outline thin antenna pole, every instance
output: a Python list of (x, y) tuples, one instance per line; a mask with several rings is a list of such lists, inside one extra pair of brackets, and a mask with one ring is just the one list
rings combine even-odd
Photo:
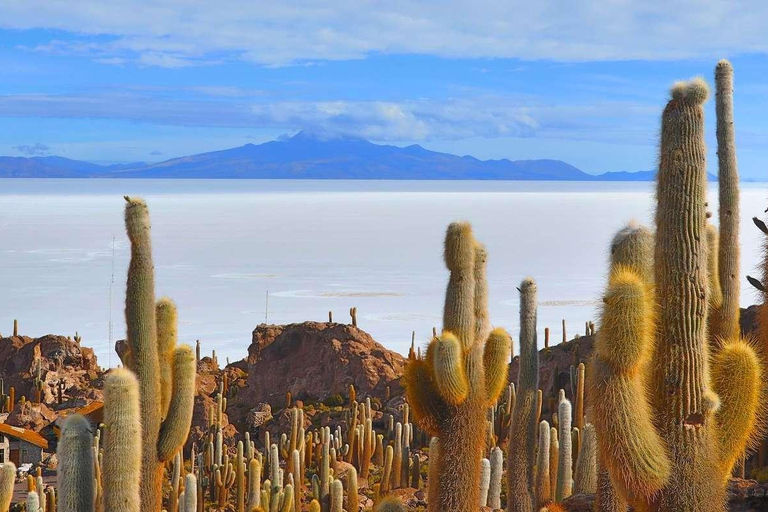
[(266, 294), (265, 311), (265, 324), (268, 323), (268, 310), (269, 296), (269, 292), (270, 291), (266, 290)]
[(112, 350), (113, 344), (113, 324), (112, 307), (113, 291), (115, 268), (115, 237), (113, 234), (112, 245), (111, 278), (109, 288), (109, 328), (108, 337), (109, 341), (108, 352), (108, 364), (111, 369)]

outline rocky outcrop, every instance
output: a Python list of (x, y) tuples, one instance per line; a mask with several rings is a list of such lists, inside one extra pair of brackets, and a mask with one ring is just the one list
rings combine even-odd
[(354, 326), (336, 323), (305, 322), (300, 324), (274, 325), (260, 324), (254, 331), (247, 358), (248, 372), (247, 389), (242, 391), (248, 394), (248, 402), (255, 405), (260, 402), (266, 402), (277, 408), (284, 408), (286, 393), (290, 392), (294, 399), (309, 401), (322, 401), (335, 394), (347, 397), (349, 385), (353, 383), (359, 397), (369, 396), (384, 399), (389, 385), (391, 397), (402, 393), (399, 381), (404, 369), (405, 359), (399, 354), (385, 348), (364, 331)]
[[(80, 345), (80, 340), (51, 334), (36, 338), (22, 336), (0, 337), (0, 375), (3, 379), (5, 394), (13, 385), (17, 402), (23, 395), (29, 400), (34, 399), (34, 379), (40, 366), (40, 377), (43, 382), (42, 402), (55, 409), (81, 406), (101, 398), (101, 378), (103, 374), (92, 349)], [(58, 404), (58, 387), (61, 386), (63, 404)]]

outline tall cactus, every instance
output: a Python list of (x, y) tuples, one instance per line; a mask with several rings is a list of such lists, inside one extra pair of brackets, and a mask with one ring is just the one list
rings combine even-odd
[(104, 419), (106, 426), (103, 455), (103, 469), (102, 474), (104, 490), (104, 509), (113, 512), (139, 512), (141, 456), (141, 423), (139, 405), (138, 384), (133, 374), (126, 369), (114, 369), (107, 375), (104, 385)]
[(479, 488), (481, 462), (485, 445), (485, 414), (507, 385), (507, 365), (511, 348), (511, 339), (503, 329), (491, 329), (487, 313), (486, 250), (475, 240), (469, 223), (453, 223), (448, 228), (445, 241), (445, 261), (450, 273), (445, 302), (442, 334), (430, 342), (425, 359), (413, 357), (408, 361), (404, 380), (408, 401), (421, 428), (438, 438), (434, 470), (435, 476), (429, 483), (429, 512), (448, 510), (456, 512), (475, 512), (480, 501)]
[(59, 461), (58, 473), (59, 501), (58, 506), (59, 512), (93, 512), (95, 499), (94, 476), (93, 438), (90, 423), (82, 416), (75, 413), (66, 418), (62, 426), (61, 435), (57, 450), (57, 454)]
[(717, 346), (724, 342), (737, 338), (740, 333), (739, 321), (740, 317), (739, 212), (739, 177), (736, 153), (733, 111), (733, 69), (729, 61), (721, 60), (717, 65), (715, 71), (716, 98), (718, 175), (719, 191), (719, 222), (720, 238), (718, 248), (718, 264), (719, 280), (722, 291), (722, 303), (710, 312), (710, 338), (714, 340)]
[(508, 446), (508, 470), (507, 475), (508, 489), (507, 512), (532, 512), (536, 504), (535, 487), (535, 451), (538, 419), (537, 408), (538, 373), (537, 324), (537, 289), (533, 278), (526, 278), (519, 287), (520, 295), (520, 368), (518, 377), (516, 402), (511, 425), (511, 433)]
[(639, 510), (722, 512), (725, 508), (725, 484), (735, 462), (754, 433), (761, 373), (756, 354), (744, 342), (730, 337), (713, 361), (714, 375), (710, 375), (707, 330), (709, 290), (706, 239), (706, 174), (703, 108), (708, 92), (703, 80), (676, 84), (663, 114), (658, 178), (653, 288), (636, 270), (619, 264), (611, 270), (590, 379), (592, 396), (599, 396), (592, 408), (602, 457), (618, 492)]
[[(141, 510), (161, 510), (163, 467), (185, 442), (191, 423), (195, 386), (195, 356), (189, 346), (180, 346), (172, 349), (168, 346), (173, 335), (163, 336), (163, 346), (158, 341), (158, 328), (167, 329), (163, 315), (158, 326), (154, 293), (154, 270), (150, 234), (150, 220), (147, 205), (142, 199), (126, 197), (125, 221), (127, 233), (131, 243), (131, 258), (128, 272), (126, 296), (127, 353), (120, 354), (125, 365), (135, 373), (139, 383), (143, 447), (142, 453), (141, 492)], [(170, 398), (166, 418), (162, 398), (166, 392)], [(172, 382), (168, 383), (161, 376), (171, 367)], [(159, 309), (172, 306), (160, 303)], [(170, 315), (175, 319), (175, 311)]]

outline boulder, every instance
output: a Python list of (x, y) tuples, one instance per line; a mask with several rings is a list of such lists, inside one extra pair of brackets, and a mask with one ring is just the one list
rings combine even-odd
[(294, 399), (309, 401), (322, 401), (335, 394), (347, 397), (349, 385), (354, 384), (359, 400), (367, 396), (376, 397), (383, 400), (389, 385), (391, 396), (401, 395), (400, 377), (404, 371), (405, 360), (401, 355), (385, 348), (364, 331), (354, 326), (336, 323), (306, 322), (300, 324), (280, 325), (260, 324), (253, 332), (247, 360), (248, 374), (246, 394), (250, 403), (268, 402), (274, 407), (283, 408), (286, 402), (286, 393), (290, 392)]

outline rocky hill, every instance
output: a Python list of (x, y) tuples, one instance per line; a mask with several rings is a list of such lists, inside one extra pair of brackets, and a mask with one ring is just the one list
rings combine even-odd
[(253, 332), (247, 359), (248, 383), (247, 391), (254, 402), (266, 402), (274, 405), (284, 404), (286, 392), (290, 392), (294, 398), (306, 401), (321, 401), (333, 395), (346, 395), (350, 384), (354, 384), (359, 395), (385, 399), (389, 387), (390, 396), (401, 394), (400, 380), (406, 360), (399, 354), (389, 350), (377, 342), (366, 332), (354, 326), (337, 323), (305, 322), (281, 326), (260, 324)]

